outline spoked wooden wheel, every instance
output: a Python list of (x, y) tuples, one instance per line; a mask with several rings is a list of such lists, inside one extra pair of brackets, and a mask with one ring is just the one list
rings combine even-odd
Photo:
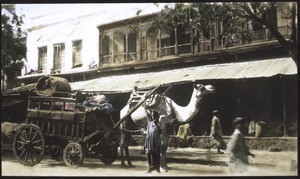
[(15, 158), (22, 164), (28, 166), (32, 166), (40, 162), (43, 157), (45, 149), (45, 140), (39, 127), (35, 125), (31, 124), (27, 124), (25, 125), (19, 129), (14, 137), (13, 146), (13, 150)]
[(98, 156), (102, 162), (106, 165), (110, 165), (115, 161), (116, 161), (118, 153), (118, 148), (116, 147), (108, 147), (104, 149), (101, 151), (102, 152), (98, 154)]
[(80, 144), (74, 142), (70, 142), (64, 149), (63, 154), (63, 158), (65, 165), (66, 165), (71, 168), (76, 168), (80, 166), (83, 162), (83, 157), (84, 159), (83, 153), (83, 149)]

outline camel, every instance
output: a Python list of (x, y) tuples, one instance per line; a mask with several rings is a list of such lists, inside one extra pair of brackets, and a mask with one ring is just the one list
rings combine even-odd
[[(167, 152), (169, 138), (173, 128), (172, 126), (174, 122), (181, 124), (187, 123), (193, 119), (199, 110), (199, 103), (202, 98), (206, 95), (217, 92), (216, 91), (215, 87), (211, 85), (205, 85), (193, 83), (193, 90), (189, 104), (186, 106), (180, 106), (171, 99), (163, 94), (159, 96), (161, 96), (160, 100), (158, 100), (157, 104), (150, 109), (152, 111), (158, 111), (160, 114), (160, 119), (159, 124), (162, 130), (161, 137), (161, 168), (166, 171), (168, 168), (166, 162), (166, 150)], [(146, 105), (140, 105), (130, 116), (133, 122), (143, 131), (147, 127), (148, 120), (152, 120), (149, 116), (149, 109), (147, 109)], [(133, 166), (129, 158), (128, 144), (129, 140), (130, 134), (127, 130), (122, 130), (127, 128), (127, 120), (120, 124), (121, 129), (121, 139), (120, 143), (121, 161), (121, 167), (125, 167), (125, 163), (123, 157), (123, 150), (125, 150), (128, 166)], [(129, 106), (127, 103), (120, 112), (120, 116), (121, 118), (126, 115), (129, 110)]]

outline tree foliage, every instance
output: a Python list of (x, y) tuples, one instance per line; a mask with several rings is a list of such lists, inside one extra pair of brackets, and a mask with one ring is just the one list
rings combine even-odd
[(21, 27), (23, 23), (22, 18), (24, 16), (19, 16), (16, 14), (14, 5), (10, 4), (2, 4), (1, 7), (1, 36), (1, 68), (7, 76), (7, 82), (14, 82), (15, 78), (19, 74), (21, 70), (24, 65), (22, 59), (26, 57), (26, 44), (24, 40), (24, 32), (22, 32)]
[(221, 3), (213, 2), (202, 2), (198, 3), (176, 3), (174, 7), (165, 6), (161, 11), (159, 17), (154, 20), (151, 25), (150, 30), (151, 33), (157, 32), (158, 29), (162, 29), (168, 32), (176, 27), (182, 26), (191, 27), (198, 30), (192, 34), (194, 40), (201, 38), (201, 34), (208, 39), (211, 35), (210, 24), (217, 20), (222, 22), (223, 26), (223, 30), (221, 34), (218, 34), (218, 38), (229, 37), (234, 35), (243, 40), (250, 42), (252, 41), (250, 32), (251, 30), (251, 24), (255, 23), (260, 25), (266, 27), (269, 31), (289, 53), (293, 59), (297, 64), (297, 44), (296, 11), (296, 4), (294, 1), (287, 12), (282, 12), (282, 17), (285, 17), (290, 24), (292, 31), (291, 39), (286, 40), (278, 30), (275, 24), (265, 17), (277, 4), (274, 2), (225, 2)]

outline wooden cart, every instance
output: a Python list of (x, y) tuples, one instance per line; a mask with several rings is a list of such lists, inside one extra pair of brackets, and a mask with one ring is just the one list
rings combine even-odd
[[(30, 96), (28, 100), (27, 118), (24, 126), (19, 129), (14, 136), (13, 147), (15, 158), (24, 165), (33, 166), (41, 161), (46, 151), (49, 151), (53, 158), (58, 159), (62, 157), (63, 161), (68, 167), (75, 168), (79, 167), (83, 162), (85, 155), (92, 154), (96, 154), (104, 164), (110, 165), (117, 159), (119, 140), (119, 129), (114, 127), (115, 123), (119, 118), (119, 114), (117, 111), (97, 110), (93, 110), (89, 112), (79, 110), (76, 106), (76, 102), (75, 99), (70, 98), (47, 96)], [(106, 135), (109, 131), (111, 135)]]

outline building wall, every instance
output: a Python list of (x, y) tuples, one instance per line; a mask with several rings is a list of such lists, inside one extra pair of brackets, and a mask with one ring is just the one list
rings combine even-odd
[[(132, 3), (121, 3), (103, 4), (81, 4), (73, 5), (61, 4), (59, 9), (48, 14), (36, 15), (28, 20), (27, 25), (27, 57), (28, 61), (27, 66), (27, 73), (32, 69), (33, 70), (38, 71), (38, 48), (45, 46), (47, 47), (47, 66), (45, 74), (49, 74), (53, 65), (53, 44), (60, 43), (65, 43), (65, 64), (60, 73), (65, 73), (79, 71), (88, 70), (90, 63), (94, 61), (96, 65), (99, 65), (99, 33), (97, 27), (102, 24), (109, 23), (118, 20), (134, 17), (136, 13), (139, 9), (143, 9), (141, 15), (159, 11), (166, 3), (161, 3), (158, 8), (152, 3), (142, 3), (138, 4)], [(82, 40), (82, 57), (83, 63), (82, 67), (73, 69), (72, 66), (72, 40)], [(24, 70), (21, 75), (24, 76), (26, 72)]]
[[(60, 72), (65, 73), (88, 70), (91, 63), (93, 62), (97, 65), (102, 65), (105, 63), (104, 59), (101, 55), (101, 51), (98, 50), (102, 48), (101, 40), (99, 40), (99, 32), (100, 34), (100, 39), (102, 34), (109, 33), (113, 39), (110, 39), (112, 44), (115, 43), (111, 49), (110, 53), (119, 55), (114, 58), (112, 63), (115, 64), (119, 63), (124, 64), (126, 61), (123, 54), (125, 49), (122, 33), (119, 39), (118, 35), (113, 33), (119, 30), (124, 34), (128, 34), (129, 26), (122, 26), (114, 27), (105, 31), (98, 31), (97, 27), (102, 24), (112, 23), (117, 20), (135, 17), (136, 9), (133, 10), (134, 4), (124, 4), (120, 5), (116, 4), (109, 4), (100, 6), (98, 10), (90, 11), (87, 9), (80, 9), (76, 15), (71, 8), (57, 11), (40, 17), (32, 18), (28, 27), (27, 48), (28, 48), (27, 55), (28, 62), (27, 65), (27, 73), (31, 70), (38, 71), (38, 48), (45, 46), (47, 47), (47, 66), (44, 73), (48, 75), (53, 67), (53, 57), (54, 51), (53, 44), (61, 43), (65, 43), (65, 61)], [(173, 50), (173, 56), (179, 48), (171, 48), (162, 50), (162, 55), (158, 54), (158, 36), (152, 37), (147, 31), (148, 24), (144, 22), (144, 27), (140, 27), (141, 30), (137, 33), (136, 47), (137, 51), (136, 57), (131, 63), (148, 60), (160, 60), (172, 57), (172, 56), (166, 54)], [(82, 40), (82, 59), (83, 63), (82, 67), (74, 68), (72, 66), (72, 40)], [(220, 48), (216, 39), (213, 44), (211, 39), (205, 39), (207, 40), (197, 47), (194, 48), (194, 52), (202, 52), (214, 50), (225, 47), (223, 45), (228, 42), (222, 42)], [(287, 3), (281, 3), (277, 9), (277, 22), (278, 26), (287, 26), (287, 21), (281, 17), (281, 10), (286, 8)], [(145, 58), (142, 58), (141, 43), (141, 38), (145, 38), (146, 43)], [(161, 38), (168, 36), (165, 32), (161, 32)], [(112, 11), (117, 8), (121, 9), (120, 12), (114, 12)], [(121, 13), (127, 8), (131, 9), (124, 14)], [(222, 24), (215, 23), (215, 29), (220, 29), (216, 26)], [(63, 14), (64, 11), (69, 11), (68, 15)], [(25, 69), (22, 74), (22, 77), (25, 73)], [(156, 11), (160, 11), (158, 7)], [(141, 4), (138, 5), (142, 8)], [(221, 32), (215, 32), (216, 34)], [(162, 48), (164, 44), (162, 43)]]
[(78, 40), (82, 40), (82, 56), (83, 66), (73, 70), (81, 70), (88, 69), (89, 64), (93, 61), (97, 62), (98, 56), (98, 31), (95, 24), (88, 23), (95, 20), (94, 17), (87, 17), (79, 20), (77, 18), (66, 23), (54, 25), (49, 25), (41, 29), (35, 30), (28, 33), (27, 46), (28, 49), (27, 54), (27, 58), (29, 61), (28, 65), (28, 69), (38, 70), (38, 48), (46, 46), (47, 48), (47, 68), (45, 73), (49, 74), (53, 65), (53, 61), (54, 49), (53, 45), (59, 43), (65, 43), (65, 64), (62, 68), (61, 72), (67, 72), (72, 70), (72, 41)]
[[(284, 138), (280, 137), (245, 137), (245, 141), (250, 150), (265, 150), (270, 151), (268, 150), (281, 151), (296, 151), (298, 147), (297, 144), (298, 143), (297, 138), (293, 137), (288, 137)], [(194, 136), (194, 140), (193, 145), (196, 148), (204, 148), (204, 149), (208, 148), (211, 144), (211, 138), (207, 136)], [(133, 140), (130, 145), (133, 146), (143, 145), (144, 143), (144, 137), (141, 135), (133, 135)], [(171, 147), (178, 147), (179, 145), (179, 141), (178, 137), (174, 136), (171, 136), (169, 142), (168, 146)], [(230, 140), (230, 136), (223, 136), (224, 139), (227, 144)]]
[[(287, 19), (283, 17), (283, 12), (284, 14), (288, 13), (287, 9), (291, 7), (291, 3), (286, 2), (282, 2), (280, 3), (279, 1), (278, 5), (279, 4), (277, 8), (277, 23), (278, 27), (283, 26), (285, 26), (287, 23)], [(296, 18), (297, 20), (297, 16), (296, 14)], [(297, 4), (296, 7), (297, 9)]]

